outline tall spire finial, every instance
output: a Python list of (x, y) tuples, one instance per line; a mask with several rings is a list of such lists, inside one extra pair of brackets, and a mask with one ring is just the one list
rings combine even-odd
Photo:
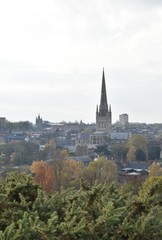
[(96, 113), (98, 113), (98, 104), (96, 107)]
[(107, 98), (106, 89), (105, 78), (104, 69), (103, 67), (102, 81), (101, 94), (100, 105), (100, 109), (99, 107), (101, 115), (105, 115), (108, 110)]

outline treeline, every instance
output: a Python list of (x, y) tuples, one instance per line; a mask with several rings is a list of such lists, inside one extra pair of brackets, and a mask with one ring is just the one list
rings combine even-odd
[(0, 120), (0, 132), (9, 132), (9, 133), (13, 131), (28, 131), (32, 129), (33, 128), (33, 124), (31, 122), (27, 121), (11, 122), (5, 119), (6, 120), (1, 121), (3, 120)]
[(5, 144), (1, 144), (0, 147), (0, 165), (2, 166), (13, 165), (17, 166), (26, 164), (30, 165), (33, 161), (34, 159), (38, 159), (39, 157), (39, 145), (31, 142), (27, 142), (23, 141), (24, 142), (13, 142)]
[[(133, 135), (128, 141), (127, 143), (114, 143), (109, 146), (106, 145), (102, 146), (98, 146), (94, 151), (97, 155), (101, 156), (105, 156), (110, 159), (114, 159), (117, 161), (125, 162), (132, 161), (137, 161), (160, 160), (160, 155), (161, 149), (158, 141), (152, 143), (147, 141), (145, 137), (141, 135)], [(39, 145), (33, 142), (28, 142), (22, 141), (16, 142), (12, 142), (0, 144), (0, 165), (3, 166), (10, 164), (17, 166), (21, 165), (26, 164), (30, 165), (34, 160), (42, 160), (46, 161), (53, 158), (53, 155), (57, 148), (59, 149), (54, 138), (52, 134), (46, 137), (45, 143), (45, 147), (43, 150), (39, 151)]]
[[(140, 161), (155, 160), (159, 160), (160, 158), (160, 154), (161, 150), (160, 143), (159, 141), (152, 141), (154, 142), (148, 141), (145, 137), (145, 136), (138, 134), (133, 134), (126, 143), (121, 143), (113, 144), (112, 147), (111, 152), (116, 159), (124, 161)], [(99, 147), (102, 148), (102, 149), (98, 149), (102, 152), (102, 150), (103, 148), (103, 154), (105, 149), (102, 147)]]
[(68, 152), (65, 150), (56, 149), (50, 162), (48, 163), (42, 160), (40, 161), (34, 161), (31, 166), (31, 171), (33, 174), (34, 180), (43, 187), (44, 190), (49, 193), (52, 193), (56, 191), (61, 191), (61, 189), (67, 189), (71, 187), (78, 189), (80, 184), (79, 182), (81, 177), (87, 180), (90, 186), (101, 183), (108, 182), (117, 181), (118, 177), (118, 173), (117, 166), (114, 161), (108, 160), (104, 156), (100, 157), (94, 161), (91, 162), (86, 166), (82, 163), (73, 159), (67, 159)]
[[(68, 153), (66, 150), (62, 150), (58, 148), (53, 148), (49, 145), (50, 153), (51, 156), (50, 161), (37, 160), (32, 162), (31, 167), (31, 171), (36, 182), (41, 185), (46, 192), (51, 193), (57, 191), (61, 191), (61, 189), (66, 189), (70, 187), (75, 187), (77, 190), (79, 187), (79, 181), (82, 176), (88, 182), (90, 186), (94, 186), (96, 184), (115, 181), (125, 182), (126, 180), (122, 174), (120, 174), (121, 170), (121, 166), (116, 164), (119, 164), (113, 160), (108, 160), (105, 156), (101, 156), (95, 159), (88, 164), (84, 164), (76, 160), (72, 157), (68, 158)], [(162, 176), (162, 169), (160, 163), (156, 161), (153, 161), (150, 166), (148, 170), (148, 176)], [(130, 176), (128, 181), (132, 181), (135, 184), (139, 184), (144, 180), (139, 176), (135, 178)]]
[(11, 173), (7, 178), (0, 181), (0, 240), (76, 240), (85, 240), (89, 239), (94, 240), (151, 240), (161, 240), (162, 238), (162, 184), (162, 177), (149, 177), (146, 181), (140, 188), (127, 184), (121, 186), (113, 183), (97, 184), (91, 187), (84, 179), (80, 179), (80, 190), (75, 190), (72, 188), (51, 194), (45, 193), (33, 180), (31, 176), (24, 174)]

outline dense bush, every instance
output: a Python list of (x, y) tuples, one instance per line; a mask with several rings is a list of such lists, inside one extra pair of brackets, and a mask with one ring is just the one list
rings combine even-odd
[(127, 185), (121, 186), (117, 186), (114, 184), (102, 184), (92, 187), (82, 178), (79, 190), (70, 189), (53, 194), (48, 195), (37, 185), (33, 181), (32, 177), (24, 174), (12, 173), (5, 179), (0, 181), (0, 239), (3, 240), (48, 240), (74, 240), (78, 239), (111, 240), (160, 240), (162, 239), (162, 209), (161, 205), (162, 201), (161, 191), (162, 181), (162, 177), (149, 178), (140, 189), (138, 194), (134, 193), (132, 186)]

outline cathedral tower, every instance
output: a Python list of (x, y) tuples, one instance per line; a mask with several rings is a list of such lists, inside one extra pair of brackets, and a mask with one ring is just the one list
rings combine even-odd
[(98, 133), (102, 133), (107, 135), (110, 136), (111, 132), (111, 124), (112, 120), (111, 113), (111, 106), (108, 106), (107, 99), (106, 88), (105, 79), (104, 68), (103, 71), (102, 79), (101, 96), (99, 110), (97, 105), (96, 114), (96, 130)]

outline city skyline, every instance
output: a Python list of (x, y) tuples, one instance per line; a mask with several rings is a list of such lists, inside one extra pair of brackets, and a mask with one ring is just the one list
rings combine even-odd
[(162, 102), (160, 98), (162, 87), (162, 34), (160, 30), (162, 26), (162, 1), (139, 1), (127, 0), (121, 1), (117, 0), (111, 1), (102, 0), (88, 1), (61, 0), (33, 1), (8, 0), (0, 2), (0, 28), (1, 32), (0, 45), (0, 116), (12, 121), (27, 120), (34, 122), (39, 113), (43, 119), (55, 122), (81, 120), (86, 123), (95, 122), (95, 114), (96, 106), (99, 102), (102, 77), (102, 70), (104, 66), (108, 102), (112, 107), (112, 123), (117, 122), (120, 114), (128, 113), (130, 122), (162, 123)]

